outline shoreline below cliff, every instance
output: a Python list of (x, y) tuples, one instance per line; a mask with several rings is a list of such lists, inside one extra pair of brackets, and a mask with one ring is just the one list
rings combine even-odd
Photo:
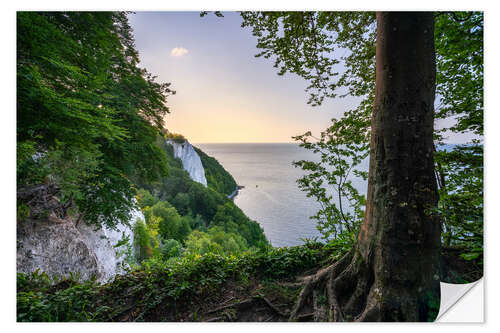
[(237, 185), (236, 189), (229, 195), (228, 196), (229, 199), (232, 200), (238, 195), (239, 191), (240, 190), (244, 188), (245, 188), (245, 186), (239, 185)]

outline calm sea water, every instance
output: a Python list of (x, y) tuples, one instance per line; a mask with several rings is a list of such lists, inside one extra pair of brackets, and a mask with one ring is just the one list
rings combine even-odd
[[(300, 191), (295, 181), (305, 173), (299, 168), (293, 167), (292, 162), (303, 159), (316, 160), (317, 156), (293, 143), (276, 144), (272, 143), (264, 144), (195, 144), (207, 154), (216, 158), (235, 179), (238, 185), (245, 186), (234, 199), (235, 203), (244, 211), (247, 216), (256, 221), (262, 226), (267, 237), (274, 246), (291, 246), (303, 243), (302, 239), (307, 238), (320, 237), (319, 233), (315, 226), (315, 221), (308, 218), (318, 212), (319, 206), (312, 198), (307, 198), (304, 192)], [(355, 186), (365, 193), (365, 184), (360, 183)]]

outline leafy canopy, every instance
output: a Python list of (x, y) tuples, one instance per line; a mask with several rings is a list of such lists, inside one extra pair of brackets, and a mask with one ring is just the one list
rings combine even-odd
[[(371, 107), (374, 99), (375, 77), (375, 49), (376, 27), (375, 12), (242, 12), (242, 27), (251, 27), (260, 51), (256, 56), (272, 59), (279, 75), (293, 73), (305, 79), (309, 84), (306, 89), (309, 94), (308, 103), (314, 106), (319, 105), (327, 98), (351, 96), (360, 96), (360, 104), (352, 110), (347, 110), (340, 119), (332, 119), (332, 125), (315, 138), (310, 131), (295, 138), (303, 147), (319, 154), (321, 162), (299, 161), (294, 163), (308, 173), (297, 181), (301, 189), (321, 203), (321, 209), (313, 218), (318, 221), (318, 227), (325, 238), (350, 234), (350, 239), (356, 232), (363, 215), (364, 200), (351, 184), (351, 175), (365, 177), (359, 168), (360, 161), (367, 156), (369, 148)], [(472, 132), (482, 139), (483, 131), (483, 12), (441, 12), (435, 14), (435, 33), (437, 81), (436, 89), (439, 99), (436, 108), (436, 119), (454, 118), (456, 123), (436, 133), (437, 144), (443, 143), (443, 133), (449, 130), (456, 133)], [(456, 245), (472, 249), (472, 253), (465, 252), (463, 257), (476, 258), (482, 251), (482, 225), (483, 221), (482, 180), (483, 149), (479, 141), (474, 141), (466, 146), (457, 146), (450, 150), (442, 150), (435, 155), (437, 179), (449, 179), (440, 183), (440, 208), (446, 240), (453, 238)], [(338, 199), (331, 195), (331, 188), (339, 194)], [(350, 206), (345, 214), (344, 201)]]
[(139, 60), (126, 12), (17, 12), (17, 140), (18, 144), (17, 175), (18, 188), (46, 182), (53, 182), (61, 186), (61, 200), (73, 198), (80, 216), (88, 223), (112, 226), (128, 219), (134, 192), (130, 182), (137, 179), (153, 180), (166, 173), (165, 153), (155, 145), (156, 136), (163, 127), (163, 117), (169, 111), (165, 104), (167, 96), (173, 93), (168, 83), (157, 83), (154, 77), (144, 69), (138, 67)]
[(298, 180), (298, 185), (310, 197), (314, 197), (322, 208), (311, 218), (317, 220), (317, 227), (325, 240), (338, 239), (352, 245), (363, 218), (365, 199), (353, 185), (353, 177), (366, 179), (366, 173), (360, 165), (368, 155), (369, 149), (371, 107), (374, 98), (375, 76), (375, 13), (371, 12), (243, 12), (243, 26), (252, 28), (253, 35), (258, 38), (257, 47), (262, 51), (255, 56), (274, 59), (274, 67), (278, 68), (278, 74), (293, 73), (305, 79), (309, 84), (306, 89), (309, 94), (308, 104), (318, 106), (327, 98), (354, 96), (360, 97), (361, 103), (352, 110), (347, 110), (340, 119), (332, 119), (332, 124), (316, 138), (310, 131), (293, 138), (303, 147), (319, 155), (319, 162), (303, 160), (294, 162), (295, 166), (303, 169), (307, 173)]

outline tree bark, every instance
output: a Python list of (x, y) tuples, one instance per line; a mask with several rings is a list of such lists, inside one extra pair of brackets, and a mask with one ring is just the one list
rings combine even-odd
[[(314, 320), (342, 321), (433, 321), (438, 314), (440, 301), (440, 223), (437, 213), (438, 194), (433, 159), (434, 151), (433, 138), (435, 85), (436, 77), (434, 41), (434, 16), (432, 12), (377, 12), (376, 77), (376, 91), (371, 126), (370, 160), (365, 220), (362, 224), (355, 247), (339, 261), (302, 279), (303, 286), (288, 320), (297, 321), (307, 304), (314, 304)], [(318, 301), (320, 296), (327, 299), (327, 306), (320, 306)]]
[(433, 302), (439, 304), (440, 295), (439, 280), (440, 224), (435, 211), (438, 199), (433, 159), (433, 138), (435, 83), (434, 19), (432, 12), (409, 13), (383, 12), (377, 14), (376, 79), (376, 91), (371, 128), (371, 143), (366, 215), (358, 236), (353, 262), (361, 261), (373, 272), (373, 278), (361, 320), (402, 321), (425, 321), (438, 314), (430, 313), (429, 304)]

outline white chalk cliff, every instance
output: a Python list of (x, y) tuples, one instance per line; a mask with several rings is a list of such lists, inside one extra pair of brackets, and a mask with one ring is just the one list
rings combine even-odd
[[(144, 216), (140, 210), (133, 210), (129, 226), (120, 223), (115, 231), (104, 227), (98, 230), (82, 222), (76, 227), (73, 220), (69, 217), (65, 219), (60, 219), (53, 215), (44, 220), (37, 220), (29, 219), (17, 225), (17, 271), (27, 273), (38, 269), (50, 275), (66, 276), (70, 273), (77, 273), (83, 281), (95, 276), (99, 282), (106, 282), (116, 275), (124, 272), (124, 268), (128, 265), (126, 261), (127, 256), (133, 256), (133, 227), (138, 217), (144, 221)], [(124, 238), (128, 238), (128, 242), (124, 242), (120, 246), (116, 246)]]
[(178, 143), (172, 140), (167, 139), (166, 142), (173, 146), (174, 153), (174, 157), (179, 158), (182, 162), (183, 167), (189, 174), (191, 178), (195, 181), (207, 186), (207, 181), (205, 175), (205, 171), (200, 158), (196, 152), (193, 147), (187, 140), (182, 143)]
[[(128, 264), (125, 260), (127, 256), (133, 254), (133, 228), (137, 219), (146, 220), (140, 210), (134, 209), (131, 213), (130, 226), (123, 224), (116, 225), (116, 230), (103, 227), (97, 231), (91, 226), (81, 223), (78, 227), (82, 236), (86, 240), (86, 244), (92, 249), (96, 256), (100, 280), (106, 281), (118, 274), (123, 273)], [(123, 244), (117, 247), (116, 246), (119, 242), (128, 238), (128, 242), (122, 242)]]

